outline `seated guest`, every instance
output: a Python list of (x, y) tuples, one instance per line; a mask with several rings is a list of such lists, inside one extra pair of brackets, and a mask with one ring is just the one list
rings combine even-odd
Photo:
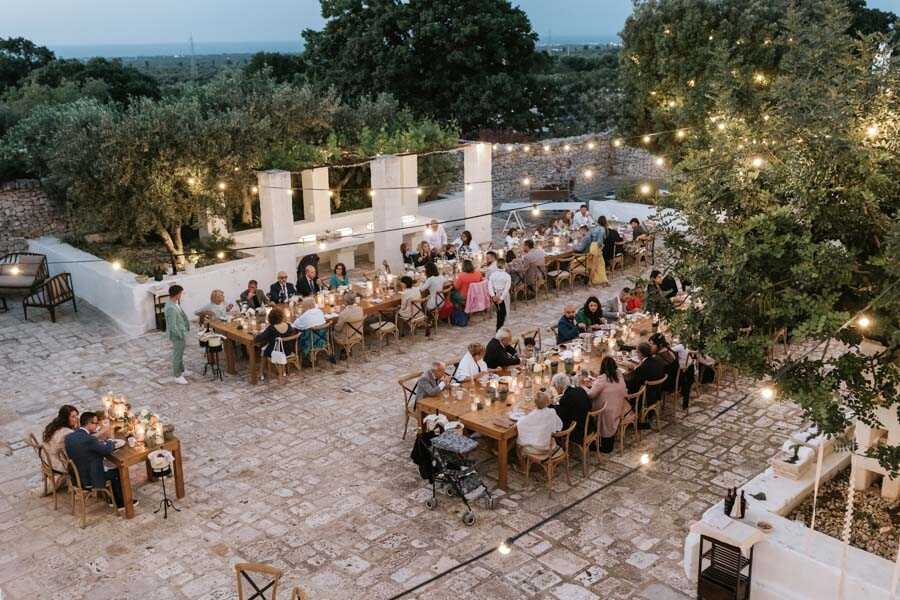
[(574, 252), (583, 254), (588, 251), (592, 242), (593, 241), (588, 227), (583, 225), (577, 230), (578, 238), (573, 242), (572, 247)]
[(410, 399), (413, 405), (408, 408), (414, 409), (417, 401), (426, 397), (434, 397), (439, 396), (449, 383), (450, 378), (446, 371), (446, 366), (443, 362), (437, 361), (432, 364), (430, 369), (424, 372), (422, 376), (418, 379), (415, 385)]
[(505, 258), (507, 266), (507, 272), (512, 273), (519, 273), (523, 278), (527, 274), (528, 266), (524, 259), (524, 256), (517, 256), (513, 250), (508, 250), (506, 253)]
[[(559, 236), (566, 235), (570, 230), (569, 225), (563, 218), (559, 218), (553, 221), (552, 226), (550, 233), (553, 235)], [(571, 211), (565, 211), (568, 213)]]
[(445, 277), (441, 275), (435, 263), (431, 261), (425, 265), (425, 273), (426, 279), (419, 288), (421, 293), (427, 293), (426, 310), (431, 311), (437, 309), (441, 299), (438, 294), (443, 291), (446, 281)]
[(504, 368), (520, 364), (520, 360), (512, 343), (512, 335), (508, 328), (500, 328), (488, 343), (485, 350), (484, 361), (487, 366), (492, 369)]
[(605, 262), (610, 264), (614, 257), (617, 253), (621, 254), (621, 252), (617, 249), (616, 244), (623, 241), (623, 240), (617, 229), (608, 226), (607, 219), (601, 215), (600, 224), (603, 226), (605, 233), (603, 244), (603, 254)]
[(411, 277), (407, 276), (403, 276), (397, 279), (396, 286), (397, 291), (400, 295), (401, 303), (397, 314), (402, 321), (407, 322), (415, 318), (422, 318), (423, 316), (416, 308), (414, 302), (422, 300), (422, 293), (419, 288), (414, 283)]
[(471, 232), (464, 230), (454, 242), (454, 245), (458, 248), (460, 255), (472, 255), (480, 251), (480, 247), (473, 239)]
[(578, 211), (574, 214), (573, 221), (573, 228), (578, 229), (583, 226), (590, 228), (594, 225), (594, 220), (589, 211), (587, 204), (582, 204)]
[(632, 230), (632, 241), (640, 241), (649, 237), (648, 231), (646, 229), (640, 222), (638, 218), (633, 218), (629, 220), (629, 224)]
[(509, 229), (505, 238), (505, 246), (508, 248), (512, 248), (518, 245), (520, 240), (520, 234), (518, 228), (513, 227)]
[[(118, 509), (124, 509), (121, 483), (116, 469), (105, 471), (103, 465), (103, 458), (111, 456), (116, 446), (110, 441), (97, 439), (95, 435), (99, 428), (100, 415), (89, 411), (80, 415), (80, 427), (65, 438), (64, 444), (67, 455), (75, 465), (83, 488), (105, 489), (106, 481), (111, 483), (115, 503)], [(133, 500), (134, 505), (138, 504), (137, 500)]]
[(467, 380), (473, 380), (478, 377), (483, 373), (492, 371), (483, 360), (485, 349), (483, 345), (478, 343), (472, 343), (467, 347), (467, 352), (457, 366), (453, 375), (453, 380), (459, 382), (463, 382)]
[(345, 291), (342, 297), (343, 301), (343, 307), (335, 323), (333, 333), (335, 342), (346, 344), (355, 341), (360, 338), (361, 334), (351, 328), (352, 324), (360, 333), (363, 329), (363, 325), (365, 318), (364, 312), (357, 302), (357, 295), (351, 291)]
[(579, 327), (584, 331), (594, 331), (600, 329), (601, 325), (605, 323), (604, 313), (598, 298), (594, 296), (590, 296), (585, 303), (583, 307), (579, 309), (576, 315), (576, 321)]
[(335, 290), (339, 287), (350, 287), (350, 282), (347, 272), (346, 267), (343, 263), (337, 263), (334, 268), (329, 280), (329, 289)]
[(227, 311), (231, 309), (233, 305), (226, 305), (225, 300), (225, 293), (221, 290), (212, 290), (210, 297), (210, 302), (199, 309), (195, 311), (195, 315), (201, 318), (201, 322), (211, 318), (223, 321), (227, 320)]
[(556, 344), (566, 343), (579, 337), (581, 330), (575, 320), (576, 314), (576, 309), (574, 304), (567, 304), (564, 309), (564, 313), (559, 319), (557, 327)]
[(525, 240), (524, 245), (526, 252), (524, 256), (524, 262), (527, 267), (526, 274), (526, 282), (533, 288), (539, 279), (546, 276), (546, 255), (543, 249), (536, 247), (532, 240)]
[(678, 294), (678, 284), (674, 276), (667, 274), (662, 279), (660, 283), (660, 288), (666, 298), (671, 299)]
[(79, 411), (72, 405), (63, 405), (59, 410), (57, 416), (45, 427), (42, 438), (50, 463), (51, 467), (63, 475), (53, 478), (57, 490), (66, 482), (66, 459), (64, 441), (66, 437), (79, 427)]
[(543, 238), (551, 234), (551, 227), (545, 223), (541, 223), (536, 226), (535, 231), (535, 237), (539, 238)]
[(321, 348), (327, 345), (327, 339), (323, 336), (314, 334), (310, 331), (327, 323), (323, 312), (317, 305), (315, 300), (311, 295), (303, 298), (301, 306), (302, 312), (295, 320), (292, 325), (297, 330), (301, 332), (300, 340), (301, 342), (301, 349), (304, 354), (308, 354), (313, 348)]
[(680, 364), (678, 355), (670, 348), (668, 341), (662, 333), (655, 333), (648, 338), (651, 350), (654, 354), (663, 364), (667, 379), (663, 387), (666, 392), (673, 392), (675, 388), (679, 372)]
[(462, 270), (457, 276), (454, 282), (454, 288), (458, 296), (457, 306), (464, 306), (467, 296), (469, 286), (473, 283), (477, 283), (483, 280), (483, 274), (479, 271), (475, 270), (474, 265), (471, 260), (465, 259), (462, 262)]
[(556, 411), (549, 407), (550, 395), (546, 390), (542, 389), (534, 393), (535, 409), (524, 416), (516, 423), (517, 431), (517, 437), (516, 442), (519, 449), (522, 453), (534, 456), (549, 456), (557, 451), (552, 435), (562, 429), (562, 422)]
[(535, 353), (536, 349), (536, 338), (529, 336), (527, 337), (522, 337), (522, 351), (520, 355), (522, 359), (527, 359), (533, 357)]
[[(294, 285), (288, 281), (288, 276), (286, 272), (280, 271), (277, 275), (277, 281), (270, 286), (269, 295), (270, 300), (276, 304), (283, 304), (288, 302), (292, 296), (296, 295), (297, 291)], [(315, 269), (315, 267), (309, 266), (308, 269)]]
[[(665, 366), (661, 359), (655, 356), (649, 343), (643, 342), (636, 347), (641, 360), (640, 364), (625, 375), (625, 380), (629, 393), (635, 393), (649, 381), (659, 380), (666, 375)], [(650, 406), (657, 403), (661, 396), (661, 388), (657, 386), (647, 389), (644, 406)], [(648, 428), (650, 423), (638, 423), (639, 428)]]
[(586, 391), (582, 387), (573, 385), (568, 375), (561, 373), (556, 373), (552, 379), (552, 385), (559, 397), (557, 405), (554, 407), (562, 423), (562, 430), (567, 429), (574, 421), (576, 425), (570, 436), (570, 441), (576, 444), (580, 444), (583, 437), (587, 415), (591, 408), (591, 402)]
[(443, 255), (442, 255), (445, 260), (452, 261), (457, 260), (458, 256), (456, 247), (452, 244), (447, 244), (444, 248)]
[(415, 252), (411, 252), (407, 247), (406, 243), (401, 243), (400, 248), (403, 263), (407, 265), (414, 266), (414, 262), (417, 255)]
[(250, 280), (248, 283), (247, 289), (240, 294), (239, 301), (245, 304), (250, 308), (256, 309), (265, 306), (267, 302), (267, 298), (264, 292), (258, 289), (258, 282), (255, 280)]
[[(269, 313), (267, 317), (268, 325), (265, 330), (256, 335), (254, 339), (256, 344), (263, 347), (263, 354), (266, 358), (270, 357), (275, 347), (276, 340), (281, 339), (295, 335), (297, 331), (287, 320), (285, 311), (279, 307), (274, 307)], [(286, 355), (296, 354), (296, 341), (290, 341), (282, 344)]]
[(413, 261), (413, 264), (416, 268), (425, 266), (426, 264), (435, 260), (436, 256), (434, 251), (428, 242), (422, 241), (419, 245), (419, 250)]
[(310, 264), (305, 267), (303, 275), (298, 281), (296, 287), (297, 293), (301, 296), (306, 297), (314, 295), (320, 291), (320, 286), (317, 277), (317, 268), (313, 265)]
[(673, 307), (671, 300), (665, 294), (661, 288), (661, 284), (663, 280), (663, 274), (658, 270), (652, 270), (650, 274), (650, 282), (648, 282), (645, 309), (647, 313), (665, 316), (671, 314)]
[(632, 313), (642, 311), (644, 304), (644, 294), (641, 288), (634, 288), (630, 293), (630, 297), (627, 302), (626, 307), (626, 313)]
[(607, 453), (613, 452), (615, 438), (621, 419), (630, 409), (626, 400), (627, 390), (624, 378), (620, 372), (614, 359), (610, 356), (604, 356), (599, 367), (600, 375), (592, 381), (587, 393), (592, 402), (592, 410), (601, 410), (600, 419), (601, 451)]
[(617, 320), (621, 317), (627, 314), (627, 306), (631, 298), (631, 288), (625, 286), (619, 293), (619, 294), (608, 299), (604, 305), (603, 310), (603, 316), (608, 320)]
[(560, 220), (561, 220), (564, 228), (560, 231), (560, 235), (572, 230), (574, 227), (574, 216), (572, 210), (565, 210)]

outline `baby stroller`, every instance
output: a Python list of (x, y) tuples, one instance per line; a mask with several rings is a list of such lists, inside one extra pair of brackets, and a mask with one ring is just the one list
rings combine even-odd
[[(475, 461), (464, 457), (475, 449), (478, 442), (451, 431), (444, 432), (439, 425), (435, 430), (420, 433), (416, 441), (412, 458), (419, 464), (421, 476), (432, 483), (432, 496), (424, 501), (427, 509), (434, 509), (437, 505), (438, 488), (451, 497), (459, 497), (465, 505), (467, 510), (462, 517), (463, 524), (470, 526), (476, 522), (476, 516), (470, 503), (480, 498), (484, 499), (487, 508), (493, 509), (493, 499), (475, 467)], [(420, 459), (427, 459), (427, 464), (421, 464)]]

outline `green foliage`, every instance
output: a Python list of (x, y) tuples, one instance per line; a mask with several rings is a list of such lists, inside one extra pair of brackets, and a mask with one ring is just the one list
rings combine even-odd
[(160, 90), (156, 80), (132, 67), (126, 66), (119, 60), (108, 60), (104, 58), (93, 58), (85, 62), (77, 60), (55, 60), (31, 72), (27, 79), (32, 83), (53, 88), (69, 83), (83, 86), (92, 81), (103, 82), (110, 100), (125, 104), (135, 97), (160, 98)]
[(253, 55), (244, 69), (247, 74), (251, 75), (264, 72), (268, 72), (277, 82), (289, 82), (298, 83), (302, 81), (306, 68), (305, 62), (302, 55), (273, 52), (259, 52)]
[(14, 87), (31, 72), (54, 60), (55, 54), (44, 46), (38, 46), (29, 40), (20, 37), (18, 38), (0, 38), (0, 92), (5, 88)]
[(483, 128), (508, 128), (531, 131), (537, 126), (538, 118), (533, 114), (535, 87), (531, 72), (540, 58), (534, 47), (537, 38), (524, 11), (514, 7), (506, 0), (412, 0), (406, 3), (395, 0), (322, 0), (322, 15), (328, 21), (322, 31), (307, 30), (303, 33), (306, 43), (305, 57), (312, 80), (334, 86), (346, 100), (388, 92), (394, 94), (417, 115), (454, 121), (469, 135)]
[[(707, 121), (697, 139), (709, 139), (709, 146), (692, 143), (674, 175), (673, 201), (687, 230), (669, 228), (666, 246), (673, 254), (673, 269), (696, 286), (704, 307), (689, 309), (676, 317), (676, 328), (689, 344), (751, 374), (776, 378), (780, 393), (798, 403), (809, 417), (830, 434), (839, 434), (849, 423), (851, 413), (866, 422), (875, 422), (875, 409), (898, 401), (900, 338), (898, 334), (900, 276), (897, 217), (900, 206), (900, 100), (895, 92), (900, 82), (897, 63), (874, 68), (881, 37), (858, 40), (844, 34), (851, 16), (839, 0), (825, 0), (791, 8), (777, 25), (785, 42), (777, 71), (770, 73), (771, 85), (759, 87), (741, 102), (736, 102), (731, 72), (738, 57), (719, 52), (706, 70), (716, 122)], [(887, 348), (875, 357), (862, 354), (854, 327), (840, 329), (854, 313), (871, 304), (867, 313), (880, 327), (871, 333)], [(773, 361), (768, 351), (774, 333), (786, 329), (798, 344), (812, 343), (816, 350)], [(879, 453), (888, 468), (897, 469), (897, 451)], [(838, 342), (847, 346), (836, 356), (824, 352)]]

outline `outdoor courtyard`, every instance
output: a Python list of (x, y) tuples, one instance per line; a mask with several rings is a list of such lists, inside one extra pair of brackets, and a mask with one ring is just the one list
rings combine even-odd
[[(512, 534), (532, 526), (562, 506), (599, 489), (592, 497), (518, 541), (510, 555), (489, 554), (408, 595), (412, 598), (692, 598), (693, 593), (682, 566), (685, 531), (732, 486), (739, 485), (760, 472), (788, 434), (800, 425), (798, 410), (788, 403), (761, 400), (754, 382), (743, 379), (716, 392), (708, 385), (687, 416), (666, 417), (662, 433), (645, 432), (642, 444), (630, 437), (624, 455), (618, 449), (582, 480), (580, 462), (572, 461), (572, 487), (558, 474), (552, 499), (541, 477), (529, 489), (520, 473), (511, 471), (509, 494), (500, 493), (494, 511), (476, 503), (477, 523), (471, 528), (460, 523), (461, 502), (445, 497), (433, 512), (423, 506), (429, 490), (409, 458), (414, 432), (402, 441), (403, 409), (397, 377), (425, 366), (433, 357), (459, 358), (468, 342), (489, 340), (494, 320), (482, 318), (463, 331), (442, 326), (433, 338), (393, 344), (363, 361), (333, 365), (286, 380), (250, 386), (243, 376), (228, 376), (221, 382), (198, 376), (203, 360), (193, 333), (186, 367), (195, 374), (188, 387), (161, 383), (168, 371), (168, 343), (160, 332), (126, 339), (98, 312), (81, 303), (78, 314), (67, 312), (55, 326), (44, 314), (24, 323), (19, 310), (0, 315), (0, 360), (4, 366), (4, 401), (0, 410), (0, 515), (0, 588), (8, 598), (235, 598), (233, 563), (245, 561), (264, 562), (286, 570), (282, 585), (303, 587), (314, 598), (392, 598), (495, 546)], [(133, 469), (139, 506), (134, 520), (113, 517), (96, 502), (89, 512), (87, 529), (79, 529), (63, 497), (58, 512), (49, 497), (41, 498), (38, 462), (23, 438), (40, 431), (62, 403), (95, 409), (106, 391), (126, 395), (135, 408), (148, 406), (173, 425), (183, 445), (187, 494), (167, 520), (153, 513), (161, 496), (159, 484), (143, 483), (143, 470)], [(508, 324), (515, 333), (535, 323), (552, 323), (568, 300), (581, 304), (590, 293), (605, 299), (628, 281), (620, 272), (610, 287), (564, 291), (541, 302), (517, 303)], [(497, 463), (482, 452), (480, 467), (493, 488)], [(648, 466), (638, 464), (644, 451), (653, 457)]]

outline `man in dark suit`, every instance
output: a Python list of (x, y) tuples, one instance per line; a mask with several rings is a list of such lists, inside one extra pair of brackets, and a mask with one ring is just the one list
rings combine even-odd
[(574, 421), (576, 425), (570, 436), (570, 442), (580, 444), (583, 437), (587, 415), (591, 408), (591, 401), (583, 387), (573, 385), (569, 376), (558, 372), (552, 379), (552, 386), (560, 396), (557, 404), (554, 408), (563, 424), (563, 430), (567, 429)]
[(273, 303), (279, 304), (283, 304), (288, 302), (290, 298), (296, 294), (296, 290), (294, 285), (288, 281), (288, 276), (286, 272), (280, 271), (277, 275), (277, 281), (270, 286), (269, 297)]
[(483, 359), (487, 365), (491, 369), (508, 367), (521, 364), (515, 349), (512, 345), (512, 335), (508, 329), (502, 328), (496, 332), (495, 337), (490, 340), (486, 346), (484, 358)]
[(303, 276), (299, 278), (296, 287), (297, 291), (301, 296), (305, 297), (313, 295), (320, 291), (319, 283), (318, 283), (316, 267), (310, 264), (305, 267)]
[[(117, 470), (105, 471), (103, 467), (103, 458), (111, 455), (115, 449), (114, 444), (107, 440), (100, 440), (95, 435), (99, 427), (99, 414), (88, 411), (80, 415), (80, 428), (68, 435), (64, 441), (66, 453), (77, 468), (83, 488), (103, 489), (108, 480), (111, 484), (117, 508), (121, 511), (124, 507), (121, 486)], [(135, 506), (138, 501), (134, 500)]]
[[(650, 344), (643, 342), (638, 345), (637, 350), (642, 362), (631, 371), (625, 374), (625, 381), (629, 393), (635, 393), (645, 384), (649, 381), (657, 381), (666, 375), (666, 366), (659, 356), (655, 355)], [(650, 406), (658, 402), (661, 397), (663, 386), (655, 386), (647, 389), (644, 406)], [(639, 427), (648, 428), (650, 423), (638, 423)]]

